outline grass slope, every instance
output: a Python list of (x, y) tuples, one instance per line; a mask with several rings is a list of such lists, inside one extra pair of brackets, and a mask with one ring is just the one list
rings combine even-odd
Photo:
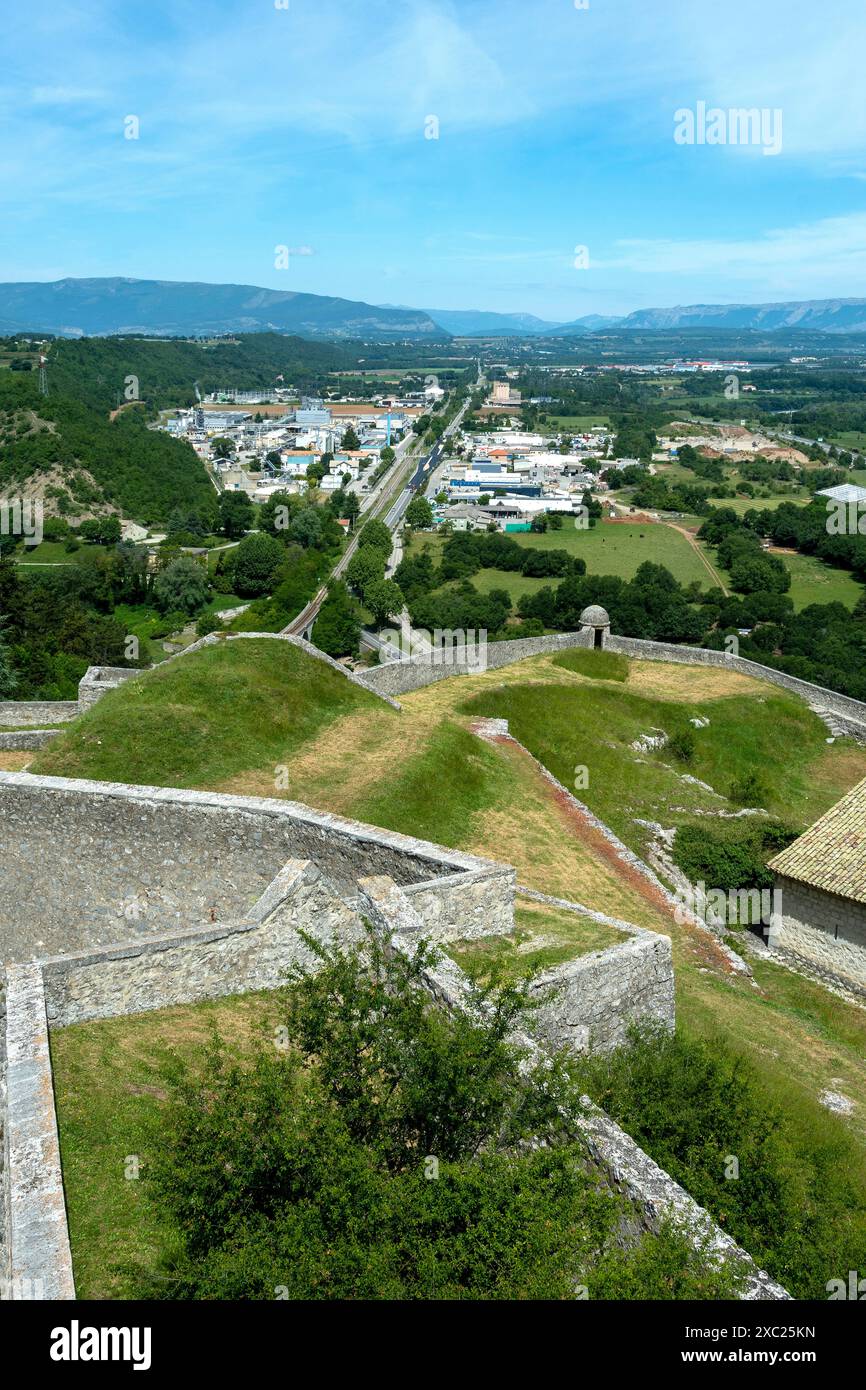
[(181, 787), (211, 787), (249, 767), (266, 769), (270, 790), (261, 794), (274, 795), (276, 769), (324, 727), (357, 709), (374, 709), (384, 725), (396, 717), (383, 702), (289, 643), (255, 638), (223, 642), (162, 665), (112, 691), (39, 755), (31, 771), (43, 774)]
[[(826, 744), (826, 726), (796, 697), (773, 687), (734, 682), (724, 698), (712, 698), (713, 682), (694, 686), (698, 698), (685, 704), (669, 681), (670, 669), (649, 664), (635, 671), (625, 686), (612, 680), (538, 686), (527, 682), (501, 691), (490, 685), (463, 705), (465, 714), (509, 719), (510, 730), (567, 788), (575, 789), (577, 768), (586, 768), (587, 784), (578, 789), (579, 797), (637, 851), (643, 852), (645, 835), (635, 820), (660, 820), (667, 826), (689, 820), (695, 812), (735, 808), (724, 802), (732, 781), (756, 770), (769, 789), (766, 809), (802, 828), (829, 807), (854, 767), (866, 774), (866, 750)], [(708, 727), (695, 729), (696, 753), (690, 766), (678, 765), (670, 755), (641, 752), (630, 747), (642, 735), (662, 731), (669, 735), (690, 727), (689, 719), (708, 718)], [(685, 780), (684, 774), (706, 782), (720, 798)]]

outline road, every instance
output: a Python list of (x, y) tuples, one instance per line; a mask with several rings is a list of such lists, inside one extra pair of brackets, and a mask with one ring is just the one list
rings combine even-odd
[[(470, 403), (468, 398), (428, 454), (419, 459), (416, 469), (408, 479), (380, 518), (393, 532), (399, 524), (413, 496), (422, 488), (441, 459), (445, 441), (459, 426)], [(315, 620), (327, 594), (328, 585), (332, 579), (342, 577), (357, 547), (360, 531), (359, 527), (325, 583), (300, 613), (282, 631), (286, 634), (299, 636), (304, 634)], [(367, 512), (365, 519), (376, 515), (376, 508), (398, 474), (403, 460), (399, 458), (385, 476), (380, 487), (362, 504), (362, 515)], [(408, 436), (406, 441), (400, 441), (405, 446), (410, 444), (412, 436)]]

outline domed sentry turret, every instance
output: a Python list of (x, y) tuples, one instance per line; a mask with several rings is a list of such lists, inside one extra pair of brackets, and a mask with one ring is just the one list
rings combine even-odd
[(605, 644), (606, 637), (610, 635), (610, 619), (606, 610), (599, 605), (590, 605), (580, 614), (580, 631), (590, 630), (594, 633), (593, 646), (601, 649)]

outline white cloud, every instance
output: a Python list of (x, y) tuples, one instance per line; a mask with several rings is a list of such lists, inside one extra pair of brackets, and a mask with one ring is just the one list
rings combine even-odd
[(609, 254), (596, 256), (594, 263), (599, 270), (627, 271), (640, 275), (717, 277), (726, 281), (766, 287), (766, 297), (795, 286), (800, 298), (803, 285), (813, 285), (816, 297), (834, 293), (851, 295), (866, 277), (866, 213), (856, 213), (768, 231), (756, 237), (730, 240), (714, 239), (619, 239)]

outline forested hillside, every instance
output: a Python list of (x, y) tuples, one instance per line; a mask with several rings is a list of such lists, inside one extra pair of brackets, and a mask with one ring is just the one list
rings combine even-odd
[(211, 505), (215, 494), (204, 467), (190, 445), (148, 428), (140, 408), (127, 411), (111, 421), (103, 411), (59, 395), (40, 396), (33, 374), (7, 373), (0, 377), (0, 495), (11, 496), (26, 483), (43, 481), (47, 513), (74, 516), (83, 510), (99, 510), (110, 504), (127, 517), (145, 524), (165, 522), (173, 508)]
[(279, 376), (302, 392), (314, 394), (324, 386), (328, 372), (353, 365), (353, 356), (340, 348), (273, 333), (261, 333), (213, 343), (133, 337), (61, 339), (52, 343), (48, 352), (49, 394), (74, 398), (108, 412), (124, 402), (127, 377), (136, 377), (138, 396), (149, 410), (193, 404), (196, 398), (196, 383), (203, 394), (223, 388), (252, 389), (273, 387)]

